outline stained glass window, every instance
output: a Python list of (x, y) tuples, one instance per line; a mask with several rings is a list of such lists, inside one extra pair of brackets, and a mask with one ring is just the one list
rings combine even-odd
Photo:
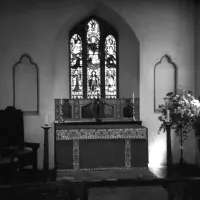
[(77, 25), (70, 33), (70, 84), (71, 98), (117, 98), (118, 94), (118, 82), (117, 77), (118, 72), (117, 53), (117, 34), (115, 30), (109, 25), (105, 22), (95, 17), (93, 17)]

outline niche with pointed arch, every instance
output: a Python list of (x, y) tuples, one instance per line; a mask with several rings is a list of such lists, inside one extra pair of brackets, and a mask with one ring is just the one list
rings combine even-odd
[(166, 95), (167, 93), (171, 92), (175, 93), (176, 91), (176, 87), (177, 83), (176, 79), (177, 75), (177, 69), (176, 65), (172, 62), (170, 57), (168, 55), (164, 55), (156, 65), (155, 64), (154, 71), (154, 112), (160, 112), (159, 106), (160, 104), (164, 104), (164, 99), (163, 99)]
[(13, 66), (13, 86), (14, 92), (13, 97), (13, 104), (17, 109), (21, 109), (23, 112), (33, 114), (37, 114), (39, 111), (39, 105), (38, 76), (38, 66), (34, 63), (33, 63), (31, 58), (29, 55), (25, 54), (26, 55), (22, 55), (18, 62)]

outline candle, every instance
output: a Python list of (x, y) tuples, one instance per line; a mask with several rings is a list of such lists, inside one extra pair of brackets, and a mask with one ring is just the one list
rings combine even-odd
[(133, 104), (134, 102), (134, 92), (133, 94)]
[(62, 102), (62, 93), (61, 95), (61, 104)]
[(46, 114), (45, 119), (45, 124), (48, 125), (48, 114)]
[(168, 109), (166, 112), (166, 122), (170, 122), (170, 111)]

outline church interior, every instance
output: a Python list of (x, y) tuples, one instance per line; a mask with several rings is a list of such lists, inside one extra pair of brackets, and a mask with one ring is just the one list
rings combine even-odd
[(1, 0), (0, 5), (0, 121), (1, 125), (0, 138), (0, 194), (4, 200), (49, 199), (146, 199), (150, 196), (154, 199), (198, 199), (200, 186), (200, 140), (194, 129), (189, 132), (187, 138), (183, 141), (168, 125), (168, 129), (159, 131), (161, 124), (159, 118), (162, 114), (159, 105), (164, 104), (166, 94), (170, 92), (176, 93), (176, 89), (180, 87), (187, 91), (192, 91), (193, 98), (198, 100), (200, 96), (200, 59), (198, 55), (200, 50), (200, 5), (198, 0), (126, 0), (122, 1), (110, 0), (61, 0), (57, 1), (49, 0), (21, 1), (11, 0)]

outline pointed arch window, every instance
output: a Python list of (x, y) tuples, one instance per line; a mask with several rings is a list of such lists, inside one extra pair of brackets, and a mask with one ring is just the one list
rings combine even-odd
[(118, 98), (118, 38), (117, 33), (112, 26), (100, 19), (95, 17), (91, 17), (75, 26), (70, 32), (70, 47), (69, 51), (70, 55), (70, 94), (71, 98), (98, 98), (96, 97), (105, 98)]

